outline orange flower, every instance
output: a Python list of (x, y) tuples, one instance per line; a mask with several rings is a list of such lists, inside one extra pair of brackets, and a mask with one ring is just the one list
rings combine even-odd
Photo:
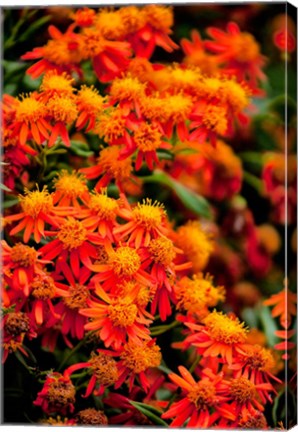
[(75, 274), (79, 274), (79, 267), (80, 261), (88, 268), (92, 268), (92, 263), (90, 258), (96, 258), (97, 254), (96, 247), (91, 243), (101, 244), (102, 242), (98, 235), (88, 231), (82, 222), (72, 217), (69, 217), (59, 224), (58, 231), (50, 233), (57, 238), (49, 242), (46, 245), (39, 249), (45, 259), (49, 259), (51, 260), (58, 257), (61, 261), (61, 266), (63, 266), (63, 260), (66, 264), (68, 256), (69, 257), (72, 269)]
[(159, 312), (161, 320), (163, 321), (172, 313), (170, 299), (174, 304), (176, 301), (174, 293), (174, 288), (176, 280), (176, 272), (178, 272), (190, 269), (193, 265), (189, 262), (182, 262), (178, 264), (175, 263), (176, 254), (183, 254), (183, 251), (174, 246), (173, 242), (169, 239), (165, 237), (158, 237), (151, 240), (147, 248), (142, 249), (140, 253), (143, 261), (142, 268), (148, 271), (150, 268), (150, 274), (157, 284), (151, 305), (151, 312), (154, 316), (157, 308)]
[(127, 340), (137, 344), (140, 339), (146, 340), (150, 339), (148, 326), (152, 321), (153, 317), (136, 305), (135, 300), (129, 296), (118, 298), (111, 297), (97, 284), (95, 290), (100, 300), (88, 300), (87, 303), (89, 307), (79, 310), (82, 315), (92, 318), (90, 322), (85, 325), (85, 330), (94, 330), (98, 331), (99, 336), (106, 347), (111, 347), (118, 350)]
[[(173, 13), (171, 8), (160, 5), (146, 5), (138, 12), (144, 20), (144, 26), (135, 30), (131, 29), (130, 32), (127, 36), (127, 40), (129, 40), (137, 57), (144, 57), (149, 59), (152, 55), (156, 46), (159, 46), (168, 52), (170, 52), (179, 47), (170, 39), (169, 35), (171, 32), (170, 28), (173, 24)], [(122, 13), (125, 14), (125, 7), (124, 9)]]
[(87, 7), (84, 7), (79, 9), (74, 13), (72, 13), (70, 17), (74, 21), (77, 26), (82, 27), (88, 27), (94, 24), (96, 13), (94, 9), (91, 9)]
[(62, 219), (58, 216), (64, 216), (69, 213), (69, 208), (54, 208), (53, 195), (49, 193), (46, 186), (42, 190), (30, 191), (25, 188), (25, 196), (20, 195), (19, 198), (20, 204), (23, 211), (17, 214), (12, 215), (5, 218), (7, 221), (12, 222), (22, 220), (10, 231), (10, 235), (14, 235), (24, 229), (23, 239), (26, 244), (29, 240), (31, 235), (34, 234), (34, 239), (38, 244), (41, 240), (41, 237), (45, 237), (45, 224), (47, 223), (57, 228), (59, 222)]
[(76, 122), (76, 126), (77, 130), (81, 130), (85, 126), (87, 126), (85, 130), (87, 132), (93, 129), (98, 115), (103, 111), (105, 102), (105, 98), (100, 95), (97, 89), (94, 88), (94, 86), (88, 87), (86, 85), (82, 85), (76, 96), (76, 101), (78, 109), (78, 117)]
[(57, 71), (60, 75), (64, 72), (71, 74), (73, 71), (77, 72), (80, 76), (82, 75), (79, 64), (82, 59), (82, 43), (81, 36), (78, 34), (73, 32), (73, 26), (70, 26), (63, 35), (55, 26), (52, 25), (47, 29), (52, 39), (49, 40), (45, 46), (34, 48), (33, 51), (25, 53), (21, 58), (25, 60), (33, 60), (43, 58), (27, 69), (27, 73), (34, 79), (38, 78), (42, 74), (47, 71)]
[(30, 93), (19, 100), (15, 100), (15, 113), (14, 120), (10, 126), (14, 135), (18, 136), (21, 147), (25, 145), (28, 139), (33, 139), (37, 144), (41, 144), (44, 141), (49, 138), (49, 131), (51, 130), (51, 126), (46, 119), (49, 115), (49, 111), (43, 102), (38, 99), (37, 93)]
[(237, 354), (246, 341), (248, 330), (244, 326), (237, 318), (228, 316), (215, 310), (203, 319), (204, 326), (190, 323), (185, 323), (194, 333), (186, 338), (184, 342), (185, 345), (191, 345), (197, 347), (198, 353), (204, 357), (214, 357), (221, 356), (221, 358), (231, 366), (234, 362)]
[[(270, 350), (258, 345), (251, 345), (245, 344), (238, 351), (238, 355), (237, 359), (234, 359), (234, 363), (231, 367), (234, 371), (234, 377), (238, 378), (242, 376), (250, 380), (254, 384), (258, 385), (264, 383), (270, 383), (270, 379), (280, 383), (282, 381), (273, 375), (272, 371), (275, 365), (275, 361)], [(259, 395), (263, 404), (265, 404), (267, 400), (273, 402), (269, 393), (277, 393), (273, 386), (268, 392), (268, 387), (259, 388)]]
[[(119, 373), (117, 367), (117, 362), (110, 356), (102, 353), (97, 350), (99, 352), (97, 354), (92, 351), (90, 359), (86, 362), (77, 363), (72, 365), (65, 370), (63, 376), (67, 379), (69, 379), (72, 373), (80, 369), (84, 368), (88, 368), (92, 376), (87, 386), (86, 392), (83, 397), (88, 397), (92, 392), (96, 396), (102, 395), (106, 387), (108, 387), (115, 384), (119, 376)], [(97, 390), (93, 390), (98, 382), (99, 386)]]
[(48, 101), (47, 106), (48, 112), (51, 118), (54, 122), (51, 131), (51, 135), (48, 141), (48, 146), (51, 147), (54, 145), (58, 137), (61, 136), (63, 143), (67, 146), (71, 145), (68, 133), (67, 126), (72, 125), (75, 121), (78, 115), (78, 110), (74, 98), (70, 96), (65, 96), (60, 94), (56, 94)]
[(97, 160), (95, 164), (90, 167), (85, 168), (81, 168), (80, 171), (85, 174), (87, 179), (96, 179), (101, 176), (94, 188), (98, 192), (104, 187), (110, 184), (111, 180), (115, 180), (116, 184), (119, 188), (122, 193), (123, 189), (123, 185), (126, 181), (135, 182), (137, 181), (137, 178), (132, 175), (132, 165), (131, 158), (127, 158), (123, 160), (119, 160), (120, 150), (117, 146), (113, 146), (102, 149)]
[(154, 282), (152, 279), (142, 268), (142, 261), (140, 253), (134, 248), (120, 242), (119, 245), (114, 247), (109, 242), (105, 242), (104, 247), (102, 260), (96, 261), (90, 268), (97, 273), (92, 279), (96, 284), (98, 282), (103, 284), (105, 291), (113, 291), (117, 285), (132, 281), (132, 280), (142, 285), (147, 286)]
[(259, 394), (265, 391), (273, 391), (273, 386), (269, 383), (254, 384), (248, 379), (242, 376), (238, 378), (234, 378), (230, 380), (223, 380), (221, 386), (221, 392), (226, 396), (228, 400), (218, 406), (217, 410), (221, 416), (232, 422), (231, 427), (237, 427), (240, 418), (248, 413), (252, 414), (253, 416), (256, 410), (263, 412), (265, 407), (260, 403)]
[(208, 53), (205, 48), (204, 43), (201, 39), (200, 34), (194, 29), (191, 33), (191, 40), (187, 40), (186, 38), (183, 38), (180, 43), (185, 56), (183, 60), (184, 64), (199, 67), (202, 72), (209, 75), (214, 74), (219, 71), (219, 62), (217, 56)]
[(237, 24), (231, 21), (227, 26), (227, 33), (211, 26), (206, 32), (212, 37), (214, 41), (205, 41), (205, 47), (216, 54), (219, 63), (223, 64), (225, 68), (229, 70), (232, 74), (236, 74), (238, 81), (242, 81), (248, 79), (249, 84), (253, 89), (257, 89), (257, 83), (258, 79), (265, 81), (266, 77), (262, 70), (262, 69), (265, 64), (265, 57), (261, 55), (259, 45), (255, 39), (251, 34), (245, 32), (241, 32)]
[(102, 188), (101, 193), (94, 192), (89, 195), (86, 201), (87, 209), (81, 209), (79, 217), (82, 221), (83, 225), (89, 230), (93, 231), (97, 229), (101, 237), (105, 240), (109, 242), (114, 242), (113, 229), (117, 226), (116, 222), (116, 218), (119, 205), (117, 200), (114, 199), (107, 196), (107, 190)]
[[(212, 380), (207, 376), (205, 376), (197, 382), (195, 380), (186, 368), (180, 365), (178, 368), (182, 378), (175, 374), (169, 374), (169, 378), (178, 386), (182, 388), (183, 398), (178, 402), (173, 403), (169, 409), (164, 413), (162, 414), (162, 418), (175, 418), (170, 425), (172, 427), (182, 427), (188, 419), (187, 426), (189, 428), (210, 428), (218, 418), (220, 414), (216, 410), (216, 404), (226, 399), (225, 397), (220, 395), (218, 391), (221, 383), (222, 377), (220, 374), (216, 376)], [(215, 408), (214, 414), (211, 414), (211, 408)]]
[(35, 276), (42, 271), (43, 266), (49, 261), (39, 259), (40, 253), (33, 248), (21, 243), (16, 243), (12, 248), (7, 244), (5, 240), (1, 240), (2, 252), (2, 268), (5, 280), (9, 283), (10, 288), (17, 291), (22, 290), (24, 294), (27, 298), (29, 295), (29, 286)]
[(152, 202), (152, 200), (148, 198), (141, 203), (139, 203), (134, 207), (132, 209), (124, 195), (122, 195), (122, 201), (124, 206), (118, 210), (118, 215), (128, 222), (114, 229), (114, 235), (121, 239), (127, 239), (128, 244), (131, 244), (138, 248), (143, 245), (147, 247), (152, 239), (162, 237), (166, 237), (169, 233), (169, 229), (167, 226), (167, 217), (163, 205), (158, 202)]
[(286, 287), (283, 290), (276, 294), (272, 294), (271, 297), (263, 302), (265, 306), (274, 306), (271, 313), (274, 318), (279, 317), (280, 323), (284, 328), (288, 329), (292, 321), (292, 317), (295, 317), (297, 313), (296, 307), (297, 301), (297, 297), (296, 293), (292, 292)]
[(82, 50), (85, 59), (91, 59), (95, 73), (101, 82), (106, 83), (111, 81), (120, 76), (122, 72), (126, 69), (129, 63), (129, 58), (131, 55), (131, 47), (129, 43), (125, 41), (113, 41), (105, 39), (99, 29), (89, 28), (84, 28), (82, 33), (80, 35), (83, 45)]
[(87, 182), (84, 176), (74, 171), (70, 173), (65, 170), (61, 170), (53, 180), (55, 191), (53, 194), (53, 202), (55, 205), (58, 204), (62, 206), (72, 206), (80, 209), (80, 199), (84, 202), (88, 201), (89, 196), (89, 192), (86, 184)]

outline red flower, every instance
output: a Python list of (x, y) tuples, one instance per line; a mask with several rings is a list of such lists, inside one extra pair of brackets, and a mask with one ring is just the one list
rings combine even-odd
[(65, 416), (67, 412), (73, 413), (74, 411), (75, 393), (76, 391), (69, 377), (62, 376), (59, 372), (51, 372), (47, 377), (42, 390), (38, 394), (36, 399), (33, 404), (40, 407), (47, 415), (57, 412)]

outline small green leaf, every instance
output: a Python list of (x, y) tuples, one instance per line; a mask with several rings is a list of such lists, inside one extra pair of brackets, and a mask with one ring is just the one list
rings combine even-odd
[(132, 401), (129, 401), (131, 405), (135, 407), (137, 409), (152, 421), (154, 424), (159, 425), (166, 427), (168, 427), (168, 424), (159, 417), (151, 410), (153, 408), (149, 405)]
[(74, 140), (71, 140), (71, 145), (70, 150), (74, 153), (79, 156), (85, 157), (89, 157), (93, 155), (94, 154), (91, 150), (90, 152), (89, 146), (86, 143)]
[(193, 148), (183, 148), (175, 150), (174, 151), (175, 156), (178, 155), (187, 155), (198, 154), (198, 150), (197, 150)]
[(262, 324), (263, 330), (266, 336), (267, 341), (269, 346), (272, 347), (277, 343), (278, 343), (278, 339), (274, 334), (277, 329), (278, 331), (278, 327), (276, 323), (271, 314), (269, 307), (265, 306), (264, 306), (260, 309), (259, 316), (260, 320)]
[(9, 208), (19, 203), (19, 199), (14, 197), (13, 198), (7, 199), (5, 200), (3, 204), (2, 204), (4, 209)]
[(145, 182), (151, 183), (150, 182), (163, 184), (167, 186), (173, 190), (179, 198), (186, 208), (192, 211), (196, 214), (204, 217), (211, 220), (211, 212), (209, 204), (207, 200), (194, 192), (171, 177), (162, 171), (157, 170), (150, 176), (142, 177), (140, 178)]
[(1, 189), (7, 192), (11, 192), (11, 189), (10, 189), (5, 185), (1, 183), (0, 184), (0, 189)]

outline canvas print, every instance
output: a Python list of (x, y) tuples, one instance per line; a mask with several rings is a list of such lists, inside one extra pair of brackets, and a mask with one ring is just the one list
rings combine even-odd
[(297, 72), (296, 39), (297, 10), (288, 3), (124, 4), (109, 6), (27, 6), (2, 8), (1, 187), (2, 194), (1, 241), (2, 290), (1, 303), (1, 420), (2, 424), (31, 425), (217, 429), (287, 430), (296, 424), (297, 366), (296, 347), (297, 179), (296, 158)]

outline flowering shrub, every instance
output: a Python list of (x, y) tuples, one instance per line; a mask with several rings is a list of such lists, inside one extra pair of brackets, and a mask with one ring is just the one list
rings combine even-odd
[[(283, 404), (295, 398), (295, 338), (296, 295), (292, 287), (293, 272), (280, 261), (285, 243), (283, 230), (295, 237), (296, 199), (296, 160), (291, 141), (295, 138), (294, 110), (287, 126), (283, 117), (284, 99), (276, 91), (270, 63), (292, 68), (290, 55), (295, 49), (295, 38), (282, 21), (271, 32), (272, 60), (244, 20), (249, 11), (251, 22), (264, 12), (249, 5), (231, 8), (228, 22), (209, 18), (205, 28), (184, 31), (176, 9), (188, 11), (187, 7), (152, 5), (113, 8), (67, 8), (7, 11), (2, 119), (4, 212), (2, 219), (2, 357), (6, 376), (4, 384), (5, 421), (57, 425), (155, 425), (168, 427), (243, 429), (262, 429), (291, 426), (295, 423), (283, 413)], [(37, 29), (49, 24), (46, 33), (29, 41), (28, 29), (17, 41), (18, 31), (31, 23)], [(221, 6), (195, 6), (195, 13), (216, 11), (222, 17)], [(293, 262), (296, 241), (292, 239), (289, 263)], [(20, 90), (13, 77), (15, 70), (21, 75)], [(21, 50), (19, 59), (13, 58), (12, 46)], [(19, 415), (7, 405), (23, 406)], [(283, 132), (288, 125), (288, 141), (285, 145)], [(13, 17), (20, 19), (11, 30)], [(285, 159), (284, 146), (291, 154)]]

